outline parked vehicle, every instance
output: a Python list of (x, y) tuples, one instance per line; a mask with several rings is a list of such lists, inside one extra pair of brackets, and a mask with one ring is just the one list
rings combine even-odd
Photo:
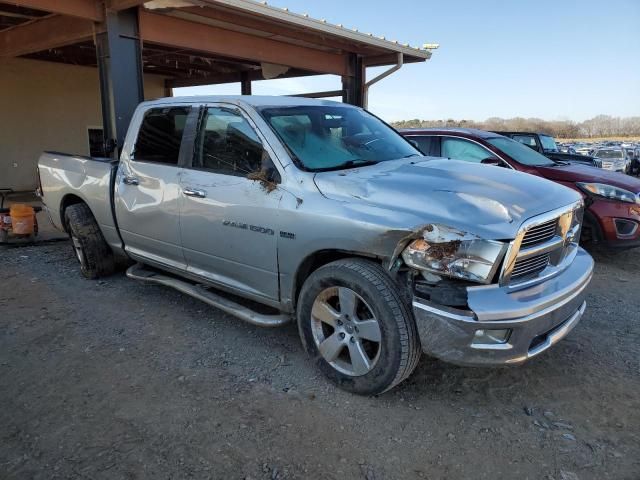
[(574, 148), (577, 154), (584, 156), (590, 156), (593, 150), (593, 146), (591, 145), (581, 145), (574, 147)]
[(638, 174), (638, 167), (640, 163), (640, 148), (634, 145), (630, 144), (623, 144), (622, 149), (628, 162), (628, 169), (626, 173), (631, 174)]
[(575, 163), (601, 167), (598, 163), (597, 159), (592, 156), (579, 153), (563, 153), (559, 150), (553, 137), (542, 133), (526, 132), (507, 132), (495, 131), (495, 133), (511, 138), (516, 141), (529, 147), (550, 159), (565, 162)]
[(569, 145), (559, 145), (559, 152), (562, 153), (577, 154), (577, 153), (573, 146)]
[(599, 159), (601, 168), (602, 168), (616, 172), (628, 173), (631, 164), (631, 160), (626, 155), (624, 150), (618, 147), (608, 147), (604, 148), (600, 148), (594, 151), (594, 156)]
[(640, 246), (640, 180), (632, 177), (584, 165), (553, 161), (515, 141), (495, 133), (472, 129), (423, 129), (421, 130), (402, 130), (402, 134), (414, 141), (425, 154), (440, 157), (447, 157), (474, 163), (485, 163), (506, 167), (548, 179), (569, 187), (581, 193), (585, 200), (586, 208), (582, 233), (582, 240), (612, 248), (628, 248)]
[(393, 387), (411, 374), (423, 351), (449, 362), (467, 365), (518, 365), (557, 343), (577, 324), (585, 309), (585, 289), (592, 276), (593, 260), (578, 244), (583, 204), (579, 194), (558, 184), (510, 170), (493, 170), (467, 163), (427, 159), (393, 129), (362, 109), (333, 102), (299, 98), (246, 96), (169, 98), (142, 103), (135, 112), (118, 163), (52, 152), (39, 158), (42, 197), (56, 226), (68, 231), (83, 273), (91, 279), (114, 271), (116, 257), (125, 255), (140, 263), (127, 270), (132, 278), (171, 286), (251, 323), (264, 326), (278, 326), (296, 316), (303, 345), (326, 376), (343, 388), (361, 394), (377, 394)]
[(635, 147), (637, 148), (634, 148), (633, 154), (631, 162), (630, 172), (628, 173), (635, 175), (640, 175), (640, 147)]

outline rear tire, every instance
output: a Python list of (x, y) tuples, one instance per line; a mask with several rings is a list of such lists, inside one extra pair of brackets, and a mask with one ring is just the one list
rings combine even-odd
[(353, 393), (368, 395), (380, 394), (392, 388), (407, 378), (416, 367), (421, 355), (420, 343), (413, 315), (399, 288), (380, 265), (364, 259), (352, 258), (333, 262), (321, 267), (310, 275), (305, 282), (298, 299), (297, 314), (299, 332), (304, 346), (322, 372), (339, 387)]
[(89, 279), (94, 279), (112, 274), (116, 268), (116, 261), (113, 252), (107, 243), (89, 207), (84, 202), (68, 206), (65, 211), (65, 219), (71, 240), (74, 253), (80, 264), (82, 275)]

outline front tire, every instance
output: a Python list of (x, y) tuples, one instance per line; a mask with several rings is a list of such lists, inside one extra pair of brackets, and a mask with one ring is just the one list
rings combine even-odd
[(89, 207), (84, 202), (68, 206), (65, 211), (65, 219), (75, 255), (80, 264), (82, 275), (89, 279), (94, 279), (112, 274), (116, 267), (116, 261), (113, 252), (107, 243)]
[(298, 327), (303, 344), (320, 369), (330, 380), (343, 389), (357, 394), (370, 395), (380, 394), (392, 388), (407, 378), (417, 366), (421, 353), (420, 345), (414, 318), (398, 287), (380, 265), (364, 259), (352, 258), (330, 263), (313, 272), (304, 283), (299, 298), (297, 310)]

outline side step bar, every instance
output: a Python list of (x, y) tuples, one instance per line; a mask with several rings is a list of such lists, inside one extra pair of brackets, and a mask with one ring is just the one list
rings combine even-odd
[(267, 315), (256, 312), (240, 304), (215, 293), (203, 286), (169, 276), (148, 268), (141, 264), (137, 264), (130, 267), (126, 273), (127, 277), (144, 282), (159, 284), (173, 288), (183, 293), (198, 299), (225, 312), (251, 324), (263, 327), (277, 327), (290, 322), (292, 317), (285, 314)]

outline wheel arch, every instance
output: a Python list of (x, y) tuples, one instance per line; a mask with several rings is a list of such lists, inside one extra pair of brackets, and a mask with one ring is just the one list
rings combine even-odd
[[(605, 238), (604, 230), (601, 225), (600, 220), (596, 215), (587, 208), (584, 212), (583, 223), (583, 235), (587, 233), (586, 230), (592, 235), (588, 240), (589, 241), (595, 244), (602, 242)], [(586, 237), (583, 237), (581, 240), (587, 241)]]
[(73, 193), (69, 193), (64, 196), (61, 201), (60, 206), (60, 215), (61, 223), (63, 227), (65, 232), (69, 233), (69, 228), (66, 221), (65, 212), (68, 207), (75, 204), (84, 203), (91, 211), (91, 209), (87, 202), (79, 196)]
[(361, 258), (371, 260), (375, 262), (382, 263), (382, 259), (374, 255), (358, 252), (336, 249), (323, 249), (309, 254), (299, 265), (294, 276), (292, 295), (291, 299), (293, 308), (295, 309), (301, 289), (305, 281), (314, 271), (323, 266), (335, 261), (347, 258)]

